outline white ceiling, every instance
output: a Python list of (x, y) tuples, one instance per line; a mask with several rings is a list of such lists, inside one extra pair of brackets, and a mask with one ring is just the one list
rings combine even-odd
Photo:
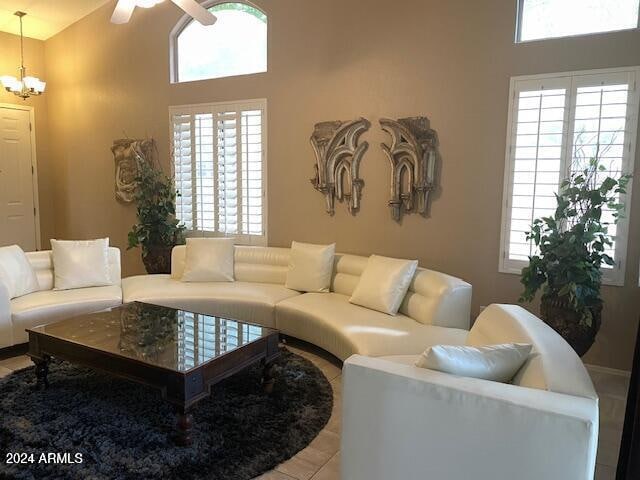
[(25, 11), (28, 15), (23, 18), (23, 30), (26, 37), (44, 40), (54, 35), (73, 23), (112, 0), (0, 0), (0, 31), (19, 34), (19, 19), (13, 13), (17, 11)]

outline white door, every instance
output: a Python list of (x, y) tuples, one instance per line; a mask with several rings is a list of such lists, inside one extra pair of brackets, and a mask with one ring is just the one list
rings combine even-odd
[(11, 108), (0, 107), (0, 246), (18, 244), (24, 251), (33, 251), (37, 248), (35, 205), (33, 187), (32, 149), (31, 143), (30, 111)]

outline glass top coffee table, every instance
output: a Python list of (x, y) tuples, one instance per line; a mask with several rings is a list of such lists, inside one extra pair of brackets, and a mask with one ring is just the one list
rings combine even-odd
[(158, 388), (166, 399), (177, 407), (176, 444), (187, 445), (191, 443), (190, 433), (192, 420), (189, 410), (195, 403), (209, 395), (212, 386), (223, 379), (255, 363), (263, 363), (263, 385), (268, 394), (273, 387), (272, 363), (279, 355), (279, 334), (277, 330), (223, 318), (137, 302), (133, 302), (103, 311), (79, 316), (29, 329), (29, 355), (35, 364), (38, 384), (47, 389), (48, 363), (52, 357), (98, 369), (115, 376)]

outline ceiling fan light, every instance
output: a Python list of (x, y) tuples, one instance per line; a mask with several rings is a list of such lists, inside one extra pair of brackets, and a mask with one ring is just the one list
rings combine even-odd
[(164, 0), (135, 0), (135, 5), (139, 7), (146, 8), (150, 8), (162, 2)]

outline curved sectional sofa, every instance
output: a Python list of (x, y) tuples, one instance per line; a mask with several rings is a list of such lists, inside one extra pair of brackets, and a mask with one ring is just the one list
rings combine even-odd
[(354, 354), (373, 356), (419, 354), (431, 345), (443, 343), (454, 344), (463, 343), (470, 325), (471, 285), (457, 278), (438, 272), (420, 268), (415, 275), (397, 316), (392, 316), (349, 303), (349, 299), (367, 262), (367, 257), (341, 254), (336, 255), (330, 293), (303, 293), (285, 288), (289, 259), (289, 248), (235, 246), (235, 282), (190, 283), (181, 281), (186, 248), (180, 245), (172, 250), (172, 275), (145, 275), (126, 278), (122, 280), (123, 302), (140, 301), (208, 314), (222, 316), (279, 329), (284, 334), (313, 343), (343, 360)]
[[(357, 480), (417, 479), (422, 478), (521, 480), (556, 479), (593, 480), (598, 433), (598, 399), (584, 365), (568, 344), (546, 324), (517, 305), (492, 305), (486, 308), (469, 331), (471, 286), (458, 278), (423, 268), (418, 269), (396, 317), (348, 303), (366, 265), (367, 257), (337, 254), (329, 293), (302, 293), (284, 287), (289, 261), (289, 248), (239, 247), (235, 247), (235, 282), (182, 283), (186, 247), (175, 247), (172, 253), (172, 275), (144, 275), (120, 279), (120, 252), (112, 247), (109, 252), (111, 277), (118, 280), (113, 286), (54, 291), (51, 252), (26, 253), (36, 272), (40, 290), (12, 300), (0, 282), (0, 348), (27, 341), (25, 328), (134, 301), (142, 301), (274, 327), (288, 335), (313, 343), (344, 361), (343, 376), (342, 478)], [(510, 384), (456, 376), (415, 366), (416, 357), (431, 345), (441, 344), (477, 346), (513, 342), (532, 344), (533, 352)]]

